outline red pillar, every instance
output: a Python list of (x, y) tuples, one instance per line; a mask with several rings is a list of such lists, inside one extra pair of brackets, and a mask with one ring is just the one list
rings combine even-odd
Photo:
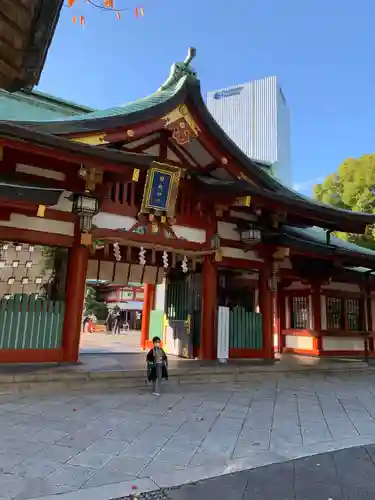
[(259, 271), (259, 308), (262, 315), (263, 350), (265, 359), (270, 360), (274, 360), (273, 330), (273, 303), (274, 303), (272, 295), (273, 295), (269, 288), (269, 281), (271, 277), (271, 264), (266, 261)]
[(63, 339), (64, 361), (74, 363), (78, 362), (79, 356), (79, 347), (82, 324), (82, 316), (86, 285), (86, 278), (88, 259), (88, 248), (76, 243), (70, 250), (66, 285), (65, 308), (65, 313), (63, 329)]
[(155, 285), (149, 284), (144, 284), (144, 299), (142, 313), (141, 335), (140, 344), (141, 349), (145, 349), (147, 341), (149, 338), (150, 313), (152, 309), (153, 305)]
[(202, 314), (201, 327), (200, 358), (204, 360), (211, 360), (216, 359), (216, 354), (215, 350), (216, 346), (216, 327), (217, 305), (217, 268), (211, 256), (207, 256), (204, 261), (203, 266), (203, 279)]
[(321, 288), (320, 284), (314, 283), (311, 288), (312, 292), (312, 299), (313, 329), (315, 335), (313, 345), (315, 350), (317, 354), (320, 354), (322, 350), (322, 340), (321, 331), (322, 327), (321, 312)]

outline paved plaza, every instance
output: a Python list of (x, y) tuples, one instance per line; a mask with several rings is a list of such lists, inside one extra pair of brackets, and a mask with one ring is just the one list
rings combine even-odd
[[(138, 500), (298, 500), (375, 500), (375, 445), (365, 447), (353, 448), (336, 452), (328, 453), (258, 468), (248, 471), (240, 472), (180, 487), (170, 490), (162, 490), (141, 494)], [(124, 500), (132, 500), (133, 496), (129, 496)]]
[[(375, 443), (375, 376), (370, 371), (351, 374), (271, 374), (246, 384), (181, 386), (167, 385), (161, 398), (155, 398), (146, 387), (139, 390), (121, 390), (109, 385), (98, 391), (90, 390), (89, 383), (84, 389), (61, 392), (12, 394), (0, 396), (0, 500), (42, 498), (50, 500), (106, 500), (202, 480), (321, 453)], [(343, 497), (323, 494), (322, 499)], [(275, 474), (275, 482), (282, 482)]]
[(140, 345), (140, 331), (132, 330), (127, 331), (123, 330), (120, 334), (114, 335), (116, 334), (108, 332), (82, 333), (81, 336), (80, 349), (81, 353), (137, 353), (141, 352)]

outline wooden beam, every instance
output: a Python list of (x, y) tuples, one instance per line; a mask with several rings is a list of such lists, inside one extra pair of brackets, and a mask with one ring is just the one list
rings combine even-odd
[(164, 130), (160, 133), (160, 146), (159, 155), (161, 160), (163, 160), (167, 159), (168, 153), (168, 138), (169, 136), (168, 131)]
[[(123, 231), (98, 228), (93, 230), (94, 237), (101, 239), (108, 238), (121, 241), (122, 240), (130, 240), (146, 247), (145, 245), (151, 246), (156, 245), (162, 247), (167, 247), (176, 250), (201, 253), (214, 252), (210, 243), (201, 244), (181, 239), (166, 238), (162, 235), (157, 233), (155, 234), (140, 234), (130, 231)], [(122, 244), (126, 245), (126, 241)]]
[[(57, 170), (66, 173), (68, 169), (76, 168), (83, 164), (89, 166), (100, 168), (104, 170), (116, 173), (121, 173), (128, 168), (132, 169), (136, 167), (140, 169), (147, 169), (148, 165), (137, 164), (136, 162), (127, 164), (114, 162), (106, 160), (100, 157), (91, 156), (87, 157), (86, 155), (80, 153), (62, 150), (47, 146), (42, 146), (27, 142), (0, 138), (0, 144), (6, 148), (13, 149), (15, 156), (16, 163), (22, 163), (28, 165), (37, 166), (47, 168), (47, 166), (52, 170)], [(153, 161), (153, 157), (150, 157), (150, 163)], [(52, 166), (51, 159), (53, 159), (53, 169)]]

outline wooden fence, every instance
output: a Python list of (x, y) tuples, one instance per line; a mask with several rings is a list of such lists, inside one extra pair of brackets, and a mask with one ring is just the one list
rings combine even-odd
[(236, 307), (229, 312), (229, 349), (262, 349), (262, 317), (260, 313), (250, 312), (246, 311), (244, 308)]
[(34, 349), (58, 349), (62, 347), (62, 333), (63, 327), (65, 306), (64, 302), (60, 301), (53, 302), (42, 298), (38, 298), (24, 294), (17, 294), (9, 299), (2, 299), (0, 302), (0, 349), (17, 349), (21, 350)]

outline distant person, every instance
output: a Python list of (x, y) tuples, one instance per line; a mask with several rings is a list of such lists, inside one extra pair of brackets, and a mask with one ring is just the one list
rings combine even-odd
[(83, 318), (82, 327), (82, 331), (84, 332), (86, 331), (86, 327), (89, 321), (90, 317), (91, 316), (87, 315)]
[(119, 335), (120, 334), (123, 327), (123, 316), (121, 313), (121, 311), (119, 311), (116, 315), (114, 325), (114, 333), (115, 335)]
[(115, 324), (115, 315), (113, 311), (111, 311), (113, 310), (109, 311), (107, 318), (105, 322), (106, 327), (107, 331), (112, 332), (113, 329)]
[(167, 356), (164, 351), (161, 347), (161, 341), (159, 337), (153, 337), (153, 347), (148, 353), (146, 358), (148, 367), (148, 379), (152, 384), (152, 390), (154, 395), (159, 396), (161, 391), (161, 382), (162, 378), (168, 380), (168, 360)]

